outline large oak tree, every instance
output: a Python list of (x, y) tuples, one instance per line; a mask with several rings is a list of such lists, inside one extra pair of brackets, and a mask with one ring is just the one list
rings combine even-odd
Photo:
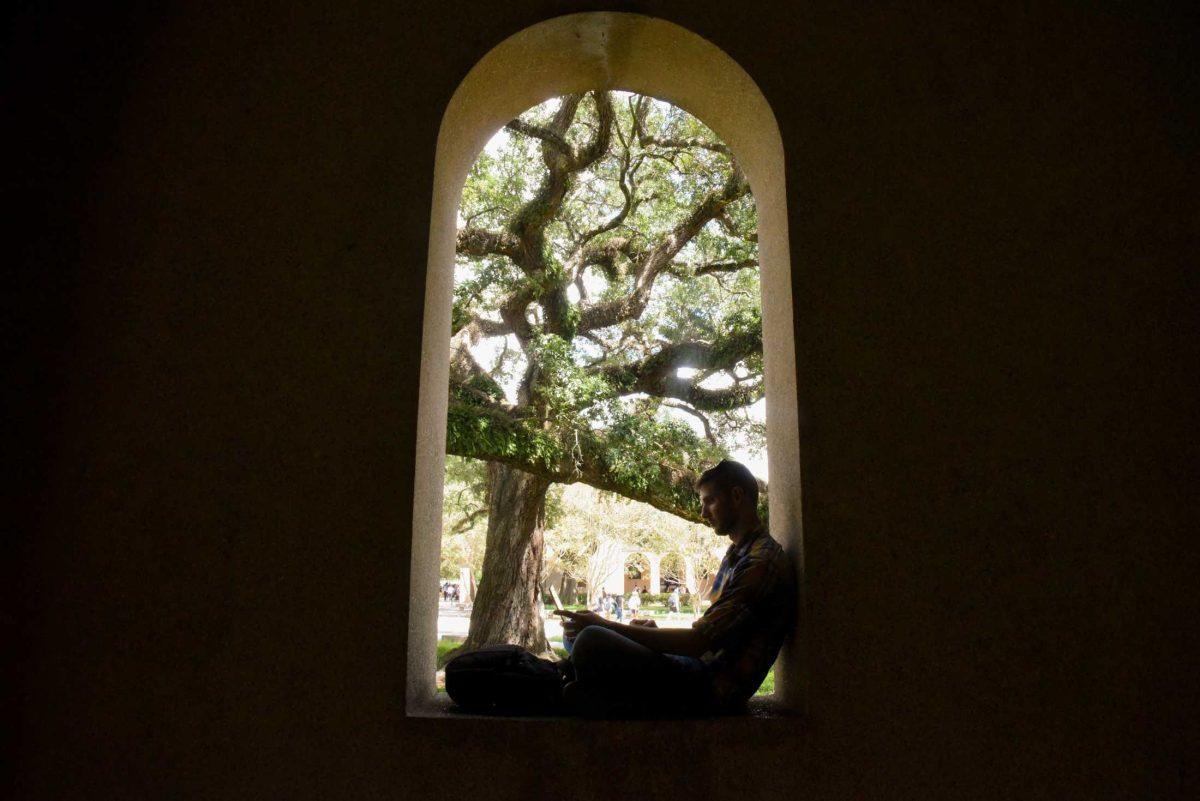
[(699, 521), (694, 482), (698, 472), (747, 440), (761, 445), (764, 430), (744, 411), (764, 396), (755, 210), (748, 184), (728, 148), (694, 117), (664, 103), (625, 93), (594, 92), (563, 97), (532, 109), (506, 125), (507, 139), (482, 153), (466, 182), (461, 207), (452, 336), (447, 452), (487, 462), (487, 539), (482, 574), (466, 646), (512, 641), (536, 651), (546, 651), (539, 599), (547, 492), (554, 483), (582, 482)]

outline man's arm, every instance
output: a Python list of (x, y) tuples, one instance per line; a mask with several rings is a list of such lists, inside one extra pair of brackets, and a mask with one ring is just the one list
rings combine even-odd
[(568, 635), (575, 635), (584, 628), (591, 625), (598, 625), (614, 631), (656, 652), (698, 657), (711, 648), (706, 637), (695, 629), (669, 629), (640, 625), (628, 625), (607, 620), (592, 612), (580, 612), (558, 611), (564, 617), (564, 629)]

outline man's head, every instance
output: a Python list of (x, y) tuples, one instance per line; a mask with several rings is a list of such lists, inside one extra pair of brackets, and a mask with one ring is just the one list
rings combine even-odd
[(717, 534), (730, 535), (737, 529), (751, 527), (758, 522), (757, 512), (758, 490), (757, 480), (745, 465), (731, 460), (724, 460), (702, 473), (695, 485), (700, 498), (702, 518), (711, 525)]

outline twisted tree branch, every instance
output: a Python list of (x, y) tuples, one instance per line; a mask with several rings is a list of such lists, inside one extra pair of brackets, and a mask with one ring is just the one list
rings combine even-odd
[(569, 144), (561, 132), (532, 124), (517, 118), (504, 125), (507, 130), (541, 140), (544, 144), (553, 148), (566, 158), (573, 159), (574, 154)]
[(457, 232), (456, 247), (456, 253), (474, 257), (482, 257), (490, 255), (502, 255), (514, 260), (520, 256), (520, 242), (512, 233), (505, 231), (490, 231), (482, 229), (467, 227)]
[(691, 406), (683, 403), (674, 403), (664, 402), (664, 406), (682, 411), (700, 420), (702, 424), (705, 434), (707, 440), (714, 446), (718, 444), (712, 429), (710, 422), (705, 414)]
[(723, 187), (708, 193), (673, 230), (636, 262), (634, 270), (636, 285), (633, 291), (624, 297), (587, 305), (582, 308), (579, 330), (590, 331), (639, 317), (649, 301), (654, 282), (658, 275), (670, 267), (674, 258), (699, 232), (710, 221), (723, 211), (725, 207), (749, 192), (749, 184), (739, 170), (734, 169)]
[(668, 269), (670, 273), (681, 278), (690, 278), (710, 274), (735, 272), (745, 269), (759, 267), (758, 259), (751, 258), (734, 261), (729, 261), (698, 263), (673, 262)]
[[(762, 353), (761, 326), (721, 338), (713, 343), (699, 342), (668, 343), (640, 360), (624, 365), (599, 365), (589, 371), (604, 377), (622, 395), (642, 393), (658, 398), (672, 398), (689, 403), (695, 408), (708, 411), (725, 410), (752, 404), (762, 397), (763, 386), (761, 381), (754, 384), (735, 382), (735, 386), (721, 389), (707, 389), (698, 385), (714, 371), (731, 371), (741, 361), (753, 355)], [(707, 372), (689, 379), (679, 378), (678, 371), (683, 366)]]

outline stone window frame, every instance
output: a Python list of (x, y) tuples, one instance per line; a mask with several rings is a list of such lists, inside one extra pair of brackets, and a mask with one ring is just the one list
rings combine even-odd
[[(449, 350), (457, 210), (468, 171), (490, 137), (513, 117), (551, 97), (597, 89), (634, 91), (667, 101), (699, 118), (729, 146), (749, 180), (758, 210), (767, 411), (768, 460), (771, 490), (770, 530), (787, 550), (797, 571), (798, 603), (802, 611), (805, 582), (802, 543), (797, 385), (783, 143), (773, 111), (752, 78), (716, 45), (669, 21), (626, 12), (587, 12), (555, 17), (520, 31), (493, 48), (469, 72), (452, 97), (443, 116), (436, 149), (419, 389), (409, 603), (406, 708), (409, 716), (442, 715), (445, 705), (437, 700), (435, 681), (436, 628), (449, 371)], [(803, 713), (807, 707), (805, 614), (800, 614), (795, 634), (777, 661), (774, 706), (782, 712)]]

